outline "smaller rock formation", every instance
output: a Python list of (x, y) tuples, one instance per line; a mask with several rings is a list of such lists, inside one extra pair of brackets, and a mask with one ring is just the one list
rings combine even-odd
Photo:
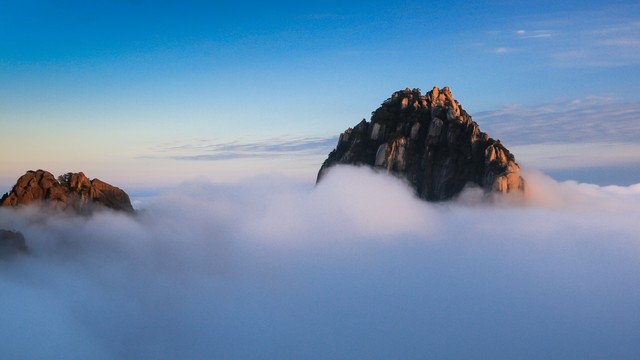
[(4, 259), (15, 256), (21, 254), (25, 254), (29, 253), (24, 237), (22, 233), (8, 230), (0, 229), (0, 259)]
[(469, 184), (477, 186), (489, 193), (523, 192), (525, 185), (514, 157), (501, 143), (480, 130), (477, 124), (454, 98), (448, 86), (441, 89), (435, 87), (423, 96), (419, 89), (409, 89), (397, 91), (372, 113), (371, 122), (364, 120), (341, 134), (336, 148), (328, 156), (318, 174), (318, 182), (322, 177), (323, 173), (333, 166), (339, 164), (367, 165), (404, 178), (412, 185), (419, 197), (431, 201), (438, 201), (450, 199), (458, 195)]
[(50, 172), (42, 170), (30, 171), (20, 177), (9, 193), (4, 194), (0, 200), (0, 206), (17, 206), (37, 203), (60, 208), (74, 210), (80, 213), (90, 213), (94, 208), (102, 206), (120, 211), (130, 212), (134, 211), (128, 195), (122, 190), (98, 179), (89, 180), (82, 172), (76, 173), (70, 173), (60, 176), (56, 179)]

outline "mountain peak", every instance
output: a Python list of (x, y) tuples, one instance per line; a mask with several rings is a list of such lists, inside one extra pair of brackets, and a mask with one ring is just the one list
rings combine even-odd
[(90, 212), (96, 205), (127, 212), (134, 212), (129, 197), (123, 190), (97, 179), (90, 180), (82, 172), (74, 173), (69, 172), (56, 178), (49, 171), (41, 170), (30, 170), (20, 177), (9, 193), (4, 194), (0, 200), (0, 206), (16, 206), (37, 203), (43, 203), (65, 209), (72, 209), (83, 213)]
[(478, 125), (454, 98), (449, 87), (434, 88), (423, 95), (418, 88), (400, 90), (395, 92), (372, 113), (370, 122), (364, 120), (341, 134), (337, 145), (324, 162), (318, 174), (318, 182), (329, 168), (338, 164), (367, 165), (406, 178), (422, 199), (433, 201), (447, 200), (456, 197), (467, 185), (478, 186), (490, 193), (524, 192), (524, 181), (519, 174), (520, 170), (514, 156), (499, 141), (480, 131)]

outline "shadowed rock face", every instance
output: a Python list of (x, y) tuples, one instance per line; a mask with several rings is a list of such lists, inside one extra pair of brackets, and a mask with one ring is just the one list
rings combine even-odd
[(338, 164), (369, 165), (406, 178), (421, 198), (432, 201), (446, 200), (456, 196), (468, 184), (474, 184), (489, 192), (503, 193), (524, 191), (524, 181), (519, 174), (520, 169), (513, 156), (501, 143), (480, 130), (471, 117), (453, 97), (448, 87), (441, 89), (435, 87), (423, 96), (419, 89), (397, 91), (373, 113), (370, 122), (363, 120), (353, 128), (348, 129), (340, 135), (337, 146), (324, 162), (318, 174), (318, 182), (331, 166)]
[(97, 179), (89, 180), (82, 172), (65, 174), (56, 179), (51, 173), (43, 170), (29, 171), (24, 175), (20, 177), (10, 192), (5, 194), (0, 200), (0, 206), (15, 206), (36, 203), (44, 203), (66, 209), (70, 209), (85, 213), (90, 212), (96, 206), (104, 206), (116, 210), (128, 212), (134, 211), (128, 195), (122, 190)]
[(24, 237), (21, 232), (17, 232), (6, 230), (0, 229), (0, 259), (4, 259), (20, 254), (25, 254), (29, 253)]

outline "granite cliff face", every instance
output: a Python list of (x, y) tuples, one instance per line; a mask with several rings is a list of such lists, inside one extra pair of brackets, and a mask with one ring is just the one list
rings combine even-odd
[(15, 206), (36, 203), (43, 203), (64, 209), (70, 209), (82, 213), (89, 213), (96, 207), (102, 206), (116, 210), (128, 212), (134, 211), (128, 195), (122, 190), (98, 179), (89, 180), (82, 172), (65, 174), (56, 179), (51, 173), (43, 170), (29, 171), (24, 175), (20, 177), (9, 193), (4, 194), (0, 200), (0, 206)]
[(385, 170), (390, 173), (406, 178), (421, 198), (432, 201), (448, 200), (456, 196), (469, 184), (479, 186), (487, 192), (506, 193), (524, 191), (525, 183), (519, 174), (520, 170), (513, 155), (499, 142), (480, 130), (471, 117), (453, 97), (448, 86), (441, 89), (435, 87), (423, 96), (419, 89), (397, 91), (373, 113), (370, 122), (363, 120), (353, 128), (348, 129), (340, 135), (337, 146), (324, 162), (318, 174), (318, 182), (329, 167), (340, 164), (366, 165)]

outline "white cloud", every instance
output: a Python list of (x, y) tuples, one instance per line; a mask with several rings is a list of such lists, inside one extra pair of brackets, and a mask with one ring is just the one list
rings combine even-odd
[(335, 168), (318, 187), (275, 178), (260, 178), (234, 185), (192, 182), (154, 199), (134, 218), (108, 212), (85, 218), (44, 215), (35, 209), (0, 209), (0, 227), (23, 231), (33, 255), (0, 263), (2, 356), (9, 358), (66, 358), (73, 356), (100, 358), (416, 358), (429, 354), (438, 358), (501, 357), (513, 355), (522, 358), (562, 358), (569, 354), (581, 358), (632, 358), (638, 351), (637, 339), (631, 335), (640, 331), (638, 314), (640, 257), (639, 227), (640, 185), (625, 187), (602, 187), (571, 182), (558, 183), (540, 174), (527, 175), (530, 190), (526, 204), (485, 204), (472, 201), (432, 204), (417, 200), (400, 180), (359, 168)]
[(550, 38), (553, 36), (553, 32), (550, 30), (543, 29), (535, 30), (528, 30), (530, 31), (520, 29), (520, 30), (515, 31), (516, 37), (519, 39), (537, 39)]
[(493, 52), (497, 54), (506, 54), (512, 52), (512, 50), (505, 47), (497, 47), (499, 48), (495, 48)]

